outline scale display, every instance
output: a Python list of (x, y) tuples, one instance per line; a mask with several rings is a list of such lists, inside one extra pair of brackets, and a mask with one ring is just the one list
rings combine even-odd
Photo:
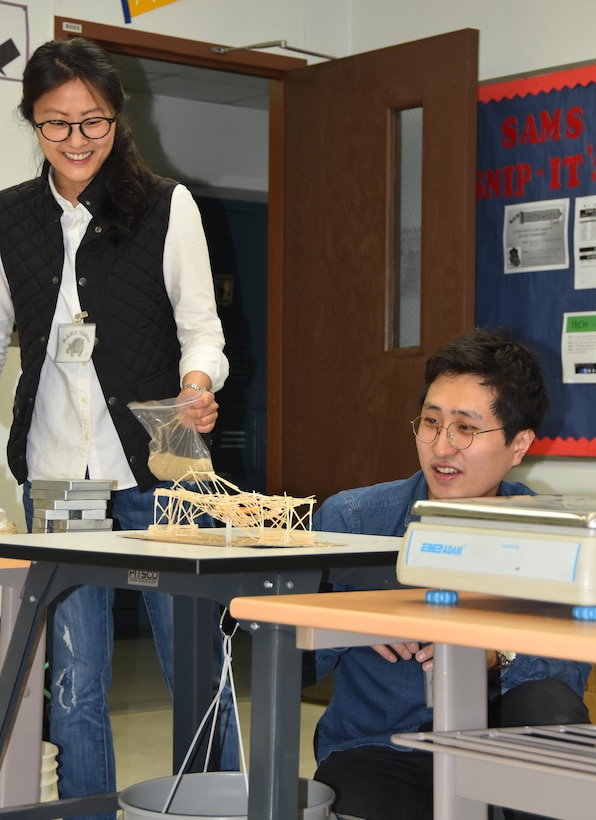
[(574, 617), (596, 620), (596, 498), (561, 496), (515, 496), (454, 501), (418, 501), (412, 511), (422, 519), (410, 524), (405, 533), (397, 564), (397, 576), (400, 584), (436, 588), (427, 594), (427, 601), (444, 604), (455, 603), (459, 591), (486, 593), (574, 605)]

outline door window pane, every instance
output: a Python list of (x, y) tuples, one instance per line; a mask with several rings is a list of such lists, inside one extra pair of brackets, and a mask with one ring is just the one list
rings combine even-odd
[(420, 335), (421, 313), (421, 227), (422, 205), (422, 149), (423, 111), (421, 107), (394, 112), (394, 127), (395, 163), (393, 177), (395, 181), (394, 199), (395, 211), (395, 241), (392, 278), (392, 327), (390, 331), (390, 346), (399, 349), (419, 346), (421, 342)]

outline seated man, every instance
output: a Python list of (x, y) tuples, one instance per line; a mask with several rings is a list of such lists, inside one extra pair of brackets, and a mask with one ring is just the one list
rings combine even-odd
[[(341, 492), (327, 499), (313, 518), (317, 530), (402, 537), (413, 516), (412, 507), (416, 500), (534, 494), (526, 485), (503, 481), (511, 468), (521, 463), (539, 429), (549, 404), (540, 364), (530, 350), (501, 331), (474, 330), (442, 348), (427, 360), (420, 414), (412, 423), (421, 470), (409, 478)], [(375, 820), (433, 820), (433, 754), (392, 746), (390, 735), (432, 728), (432, 710), (425, 703), (424, 671), (432, 669), (433, 646), (414, 643), (399, 643), (388, 646), (317, 651), (314, 656), (318, 680), (333, 669), (334, 695), (318, 725), (314, 744), (318, 766), (315, 778), (335, 788), (337, 815)], [(489, 723), (503, 726), (590, 722), (582, 698), (590, 668), (589, 664), (518, 655), (514, 658), (487, 650), (489, 685)], [(521, 812), (506, 812), (506, 817), (529, 817)]]

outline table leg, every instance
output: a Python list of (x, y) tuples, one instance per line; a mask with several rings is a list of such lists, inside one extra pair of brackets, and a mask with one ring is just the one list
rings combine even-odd
[[(37, 647), (43, 656), (45, 647), (38, 647), (44, 624), (46, 607), (59, 594), (74, 585), (68, 568), (50, 562), (32, 562), (27, 573), (21, 601), (0, 673), (0, 753), (4, 755), (10, 737), (21, 696)], [(64, 818), (117, 810), (117, 793), (110, 793), (60, 801), (60, 809), (56, 810), (55, 803), (35, 803), (23, 806), (15, 806), (0, 809), (0, 816), (13, 820), (20, 817), (24, 820), (42, 820), (58, 815)]]
[[(173, 772), (177, 773), (185, 757), (195, 733), (212, 701), (214, 692), (213, 681), (213, 652), (214, 602), (208, 599), (174, 596), (174, 687), (175, 691), (173, 703)], [(186, 769), (189, 773), (203, 771), (207, 749), (209, 734), (208, 728), (203, 733), (193, 757)], [(212, 752), (219, 757), (219, 743)]]
[[(486, 654), (484, 650), (443, 644), (434, 644), (434, 706), (433, 731), (446, 731), (482, 728), (487, 726), (487, 689)], [(458, 761), (455, 756), (439, 753), (434, 753), (434, 820), (487, 820), (487, 808), (485, 804), (459, 797), (456, 792), (456, 768)]]
[(267, 624), (257, 624), (252, 630), (251, 721), (248, 820), (291, 820), (298, 817), (298, 789), (302, 653), (297, 647), (294, 628)]
[[(26, 687), (21, 704), (16, 715), (10, 740), (0, 770), (0, 806), (4, 807), (38, 802), (40, 795), (40, 784), (42, 728), (44, 697), (45, 630), (42, 630), (34, 659), (26, 681)], [(28, 570), (5, 570), (6, 583), (2, 583), (0, 630), (0, 660), (5, 657), (21, 603), (21, 594)]]
[(28, 572), (19, 609), (0, 675), (0, 749), (3, 753), (6, 748), (22, 692), (42, 629), (45, 611), (51, 584), (58, 565), (47, 563), (32, 563)]

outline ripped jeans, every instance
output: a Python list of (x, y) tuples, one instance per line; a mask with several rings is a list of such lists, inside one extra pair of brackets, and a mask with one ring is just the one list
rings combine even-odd
[[(115, 594), (113, 588), (83, 586), (70, 590), (49, 610), (48, 633), (52, 640), (49, 650), (51, 673), (49, 726), (51, 741), (59, 747), (59, 794), (62, 798), (116, 791), (116, 769), (108, 702), (108, 695), (112, 679), (113, 621), (112, 609)], [(170, 693), (172, 684), (172, 659), (168, 647), (171, 636), (171, 597), (163, 594), (149, 593), (144, 595), (158, 653)], [(110, 812), (91, 815), (94, 820), (112, 820), (116, 815)]]
[[(48, 643), (51, 671), (50, 738), (59, 748), (59, 798), (116, 792), (116, 770), (108, 703), (108, 694), (112, 680), (113, 614), (114, 589), (102, 587), (82, 586), (65, 592), (48, 610)], [(164, 593), (148, 592), (143, 594), (166, 686), (173, 693), (173, 615), (172, 596)], [(140, 493), (136, 487), (113, 493), (113, 516), (122, 529), (146, 529), (153, 520), (153, 492)], [(238, 770), (238, 738), (231, 701), (229, 686), (222, 694), (221, 721), (227, 728), (221, 742), (220, 769), (225, 770)], [(29, 495), (30, 485), (27, 481), (23, 496), (28, 528), (31, 527), (33, 505)], [(89, 820), (114, 820), (116, 813), (109, 812), (84, 816)], [(215, 655), (214, 666), (221, 665), (221, 638), (218, 630), (214, 636), (214, 646), (220, 650), (219, 658)], [(219, 624), (219, 605), (215, 603), (214, 624)], [(214, 679), (219, 683), (219, 669), (213, 668)]]

